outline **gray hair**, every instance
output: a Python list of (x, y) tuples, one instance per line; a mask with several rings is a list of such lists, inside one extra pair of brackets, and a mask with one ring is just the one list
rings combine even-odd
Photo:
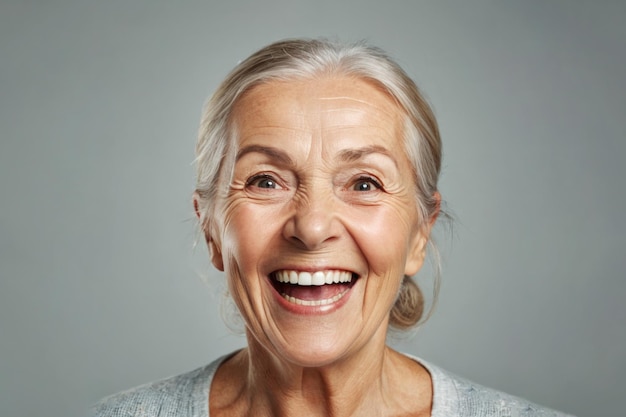
[[(421, 221), (427, 222), (439, 213), (439, 204), (437, 184), (441, 167), (441, 141), (435, 116), (417, 86), (398, 64), (380, 49), (363, 43), (343, 44), (324, 40), (290, 39), (276, 42), (261, 49), (237, 65), (221, 84), (205, 106), (196, 147), (197, 179), (196, 191), (199, 197), (199, 208), (201, 225), (205, 230), (213, 213), (213, 203), (219, 194), (225, 167), (232, 169), (237, 141), (231, 115), (237, 100), (254, 86), (272, 81), (286, 81), (336, 75), (351, 76), (371, 83), (386, 92), (405, 113), (404, 143), (408, 158), (411, 163), (416, 187), (417, 206)], [(418, 323), (423, 314), (423, 297), (419, 288), (410, 277), (405, 277), (398, 298), (390, 316), (390, 325), (399, 329), (406, 329)], [(434, 264), (436, 276), (435, 294), (439, 283), (439, 259)], [(438, 259), (436, 248), (429, 242), (431, 250)]]

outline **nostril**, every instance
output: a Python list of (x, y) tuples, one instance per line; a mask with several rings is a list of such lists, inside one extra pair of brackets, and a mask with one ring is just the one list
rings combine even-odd
[(292, 236), (288, 239), (294, 243), (298, 244), (303, 245), (304, 243), (301, 239), (294, 235), (295, 236)]
[(310, 250), (319, 248), (322, 245), (337, 238), (339, 235), (340, 228), (335, 224), (337, 222), (333, 219), (312, 218), (306, 218), (292, 219), (291, 224), (286, 226), (285, 234), (284, 235), (288, 240), (294, 244), (302, 246)]

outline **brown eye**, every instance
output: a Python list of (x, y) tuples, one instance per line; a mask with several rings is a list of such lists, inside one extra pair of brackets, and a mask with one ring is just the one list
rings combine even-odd
[(253, 177), (247, 181), (246, 186), (252, 186), (265, 189), (274, 189), (278, 188), (276, 181), (269, 175), (265, 174), (259, 175)]
[(374, 179), (370, 177), (361, 177), (353, 184), (352, 189), (353, 191), (364, 192), (372, 191), (377, 190), (382, 188), (379, 182)]

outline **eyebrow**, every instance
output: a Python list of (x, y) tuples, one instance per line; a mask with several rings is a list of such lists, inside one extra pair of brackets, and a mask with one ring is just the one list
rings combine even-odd
[[(391, 153), (385, 147), (377, 145), (372, 145), (354, 149), (346, 149), (339, 152), (338, 159), (346, 163), (355, 162), (371, 154), (381, 154), (389, 158), (397, 168), (397, 162)], [(236, 156), (237, 161), (247, 154), (250, 153), (260, 153), (266, 155), (279, 162), (286, 165), (294, 165), (293, 161), (286, 152), (274, 147), (258, 145), (249, 145), (239, 150)]]
[(289, 155), (283, 151), (277, 148), (273, 147), (258, 145), (251, 145), (243, 148), (239, 150), (236, 156), (237, 161), (245, 155), (249, 153), (260, 153), (266, 155), (279, 162), (286, 165), (293, 165), (293, 162)]
[(373, 145), (355, 149), (350, 149), (342, 150), (339, 154), (338, 158), (344, 162), (354, 162), (359, 160), (363, 158), (368, 155), (376, 153), (381, 154), (391, 159), (394, 165), (398, 166), (397, 162), (389, 150), (382, 146), (377, 145)]

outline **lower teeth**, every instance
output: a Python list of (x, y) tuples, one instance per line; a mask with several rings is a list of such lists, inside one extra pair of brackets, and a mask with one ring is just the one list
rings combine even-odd
[(302, 300), (288, 295), (284, 293), (281, 294), (283, 298), (284, 298), (291, 303), (299, 305), (310, 306), (318, 306), (331, 304), (338, 301), (340, 299), (348, 292), (346, 290), (328, 299), (316, 300)]

